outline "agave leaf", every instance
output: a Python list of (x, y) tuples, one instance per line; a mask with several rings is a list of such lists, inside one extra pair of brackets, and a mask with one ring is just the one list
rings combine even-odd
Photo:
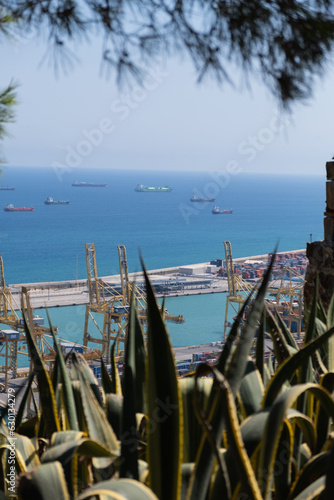
[(182, 402), (178, 384), (174, 358), (168, 334), (164, 322), (145, 268), (142, 260), (146, 286), (148, 323), (147, 340), (147, 375), (146, 385), (148, 425), (147, 431), (148, 437), (148, 444), (147, 448), (149, 468), (149, 483), (152, 490), (161, 500), (180, 499), (181, 481), (182, 437), (183, 432), (182, 413)]
[(123, 478), (139, 479), (138, 466), (138, 457), (137, 453), (138, 443), (138, 439), (136, 431), (136, 392), (135, 394), (137, 373), (136, 368), (136, 342), (135, 333), (136, 323), (135, 318), (136, 314), (135, 309), (135, 294), (132, 292), (131, 301), (131, 305), (128, 332), (125, 348), (125, 362), (123, 376), (123, 401), (121, 435), (121, 456), (120, 477)]
[[(252, 306), (242, 330), (237, 347), (234, 351), (230, 363), (226, 372), (226, 377), (234, 396), (238, 391), (246, 369), (248, 359), (257, 327), (262, 315), (266, 290), (275, 257), (274, 253)], [(199, 450), (197, 458), (191, 485), (191, 493), (190, 500), (200, 500), (204, 499), (207, 493), (211, 477), (214, 460), (214, 456), (206, 437), (203, 437)], [(223, 417), (222, 398), (215, 406), (211, 405), (217, 388), (213, 383), (212, 396), (210, 399), (209, 406), (215, 409), (211, 416), (211, 424), (217, 440), (222, 433), (224, 421)]]
[(334, 403), (327, 391), (315, 384), (308, 384), (296, 385), (282, 393), (275, 401), (271, 408), (267, 422), (263, 438), (263, 444), (261, 447), (259, 461), (259, 482), (264, 499), (269, 499), (275, 460), (275, 452), (281, 433), (287, 411), (301, 395), (308, 391), (314, 395), (321, 402), (328, 413), (333, 419), (334, 413)]
[(322, 497), (322, 500), (329, 500), (333, 498), (334, 496), (334, 479), (333, 475), (334, 465), (334, 449), (332, 445), (330, 442), (331, 448), (329, 452), (329, 460), (327, 472), (326, 477), (325, 490)]
[(115, 392), (114, 389), (114, 385), (112, 380), (108, 372), (102, 357), (101, 358), (101, 381), (103, 390), (105, 394), (111, 394)]
[(116, 436), (107, 420), (106, 416), (100, 405), (92, 404), (92, 401), (94, 401), (95, 397), (90, 386), (86, 385), (84, 377), (82, 377), (80, 371), (78, 376), (81, 377), (80, 390), (82, 402), (82, 405), (87, 425), (90, 438), (95, 440), (107, 447), (110, 451), (117, 452), (119, 451), (119, 447)]
[(81, 393), (80, 384), (79, 380), (73, 380), (72, 383), (72, 388), (75, 402), (76, 406), (78, 421), (79, 429), (86, 434), (88, 434), (88, 429), (83, 410)]
[(226, 366), (229, 359), (232, 351), (233, 345), (238, 336), (239, 328), (243, 319), (244, 314), (252, 296), (252, 291), (247, 297), (232, 326), (223, 348), (220, 354), (216, 367), (221, 373), (225, 373)]
[(293, 451), (293, 432), (292, 427), (289, 421), (285, 420), (277, 447), (274, 473), (275, 487), (275, 497), (278, 500), (286, 500), (290, 491), (291, 477), (291, 466)]
[(28, 472), (21, 476), (19, 480), (18, 493), (21, 498), (36, 498), (52, 500), (70, 500), (66, 484), (64, 473), (61, 464), (58, 462), (53, 462), (51, 463), (43, 464), (33, 470)]
[(88, 438), (82, 438), (78, 440), (68, 441), (54, 446), (45, 451), (41, 458), (42, 463), (46, 463), (58, 461), (64, 465), (71, 461), (75, 454), (89, 458), (98, 457), (114, 457), (118, 456), (118, 453), (109, 450), (96, 441)]
[(240, 386), (238, 397), (242, 410), (244, 417), (248, 416), (260, 410), (264, 392), (264, 388), (261, 377), (259, 372), (256, 368), (252, 359), (249, 358), (246, 371), (243, 379)]
[(51, 334), (54, 342), (54, 347), (56, 351), (57, 355), (57, 363), (59, 367), (59, 376), (62, 386), (62, 398), (63, 402), (62, 407), (64, 409), (66, 417), (66, 428), (68, 428), (75, 431), (79, 430), (75, 402), (73, 394), (71, 382), (64, 359), (57, 341), (54, 330), (48, 310), (46, 310)]
[(112, 345), (111, 350), (111, 367), (112, 375), (113, 387), (113, 391), (116, 395), (121, 396), (122, 396), (122, 390), (121, 383), (118, 370), (115, 355), (116, 340)]
[(120, 439), (121, 435), (121, 425), (122, 415), (123, 401), (123, 397), (117, 395), (113, 393), (109, 394), (106, 394), (105, 401), (105, 409), (107, 418), (117, 438)]
[(28, 437), (16, 434), (15, 437), (15, 453), (19, 452), (25, 464), (26, 470), (29, 470), (40, 465), (40, 461), (38, 455), (38, 450), (33, 446), (32, 442)]
[[(328, 329), (333, 326), (334, 326), (334, 295), (332, 295), (330, 303), (327, 312), (327, 314), (328, 315), (324, 314), (324, 319), (326, 323)], [(321, 305), (322, 307), (322, 304)]]
[(294, 337), (286, 325), (281, 315), (275, 306), (274, 307), (276, 314), (277, 322), (280, 329), (283, 334), (286, 341), (289, 346), (296, 350), (300, 349), (299, 348), (297, 343)]
[[(224, 402), (220, 406), (224, 414), (225, 430), (231, 456), (234, 462), (234, 466), (239, 476), (241, 487), (238, 493), (241, 499), (243, 495), (250, 500), (262, 500), (258, 484), (255, 478), (253, 469), (243, 443), (242, 437), (238, 421), (238, 417), (233, 394), (225, 377), (216, 369), (213, 367), (211, 368), (216, 384), (213, 385), (218, 389), (215, 403), (217, 404), (219, 400)], [(222, 473), (227, 480), (227, 471), (222, 460)], [(195, 494), (192, 483), (191, 498), (201, 498)], [(200, 366), (196, 375), (196, 380), (203, 370)], [(202, 421), (207, 419), (206, 415), (202, 415)], [(219, 440), (215, 446), (219, 446)]]
[(246, 369), (248, 357), (250, 353), (254, 337), (263, 312), (265, 295), (276, 254), (276, 250), (272, 257), (254, 301), (251, 309), (247, 316), (246, 321), (241, 333), (239, 342), (232, 356), (232, 359), (227, 371), (226, 376), (233, 394), (235, 395), (239, 388)]
[(262, 407), (269, 407), (273, 402), (287, 380), (290, 380), (297, 369), (308, 360), (311, 355), (333, 335), (334, 331), (334, 326), (332, 328), (319, 337), (316, 338), (304, 346), (296, 353), (282, 363), (275, 372), (275, 376), (271, 379), (266, 389), (265, 395), (263, 400)]
[(73, 379), (78, 380), (82, 383), (90, 387), (95, 397), (101, 408), (103, 408), (103, 402), (98, 383), (92, 371), (88, 365), (84, 357), (80, 354), (74, 352), (71, 354), (72, 362), (71, 368), (72, 370)]
[(60, 431), (60, 424), (57, 411), (54, 392), (50, 378), (43, 359), (42, 358), (37, 347), (34, 337), (24, 315), (24, 321), (26, 337), (28, 346), (29, 346), (30, 356), (38, 382), (39, 395), (40, 399), (40, 405), (42, 409), (43, 418), (43, 422), (46, 431), (46, 435), (49, 437), (55, 432)]
[(324, 452), (312, 457), (301, 471), (299, 475), (294, 483), (292, 488), (290, 492), (290, 497), (288, 498), (294, 499), (298, 495), (304, 491), (309, 485), (313, 483), (315, 478), (318, 478), (326, 475), (329, 466), (329, 462), (330, 452)]
[(266, 314), (264, 309), (262, 314), (262, 318), (258, 329), (256, 342), (255, 357), (255, 362), (256, 366), (259, 371), (262, 380), (264, 380), (264, 348), (265, 344), (266, 326)]
[[(179, 384), (182, 396), (183, 406), (183, 420), (184, 424), (183, 443), (183, 463), (191, 463), (195, 461), (198, 448), (202, 437), (203, 431), (201, 426), (194, 412), (193, 401), (195, 382), (194, 377), (188, 377), (179, 379)], [(197, 380), (197, 388), (200, 407), (207, 413), (207, 407), (212, 387), (213, 378), (201, 378)]]
[[(322, 449), (328, 437), (328, 434), (331, 423), (331, 419), (329, 418), (327, 413), (322, 406), (318, 404), (316, 415), (316, 420), (315, 418), (317, 433), (317, 442), (316, 451), (319, 453)], [(321, 386), (325, 388), (333, 397), (334, 387), (334, 373), (332, 372), (326, 374), (321, 378), (320, 382)]]
[[(323, 476), (316, 480), (312, 483), (299, 494), (295, 497), (294, 496), (294, 500), (312, 500), (319, 499), (322, 492), (324, 492), (325, 488), (325, 480), (326, 480), (325, 476)], [(325, 497), (320, 497), (323, 498)], [(327, 497), (330, 498), (332, 497)]]
[(28, 398), (32, 385), (34, 377), (34, 372), (30, 372), (25, 388), (25, 390), (21, 400), (20, 403), (15, 419), (15, 424), (17, 429), (20, 427), (24, 414), (25, 407), (27, 402)]
[(104, 495), (108, 498), (119, 500), (135, 499), (138, 500), (158, 500), (158, 497), (146, 486), (140, 482), (130, 479), (114, 479), (116, 480), (102, 481), (84, 491), (76, 500), (85, 500), (90, 498)]
[(61, 431), (53, 434), (51, 438), (51, 442), (50, 443), (52, 447), (71, 441), (76, 441), (80, 440), (83, 436), (84, 433), (80, 431), (68, 430), (66, 431)]
[[(268, 308), (267, 313), (267, 323), (269, 330), (270, 336), (272, 340), (274, 348), (275, 356), (279, 364), (280, 364), (292, 354), (294, 354), (298, 349), (291, 346), (287, 341), (270, 310)], [(285, 323), (282, 321), (283, 325)]]

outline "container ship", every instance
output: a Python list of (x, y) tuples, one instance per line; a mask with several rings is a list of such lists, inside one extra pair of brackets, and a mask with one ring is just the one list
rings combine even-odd
[(70, 201), (64, 200), (57, 200), (57, 201), (52, 198), (53, 197), (49, 197), (45, 199), (44, 202), (47, 205), (66, 205), (70, 203)]
[(76, 181), (71, 185), (74, 187), (105, 187), (108, 185), (106, 184), (97, 184), (93, 183), (81, 182)]
[(218, 206), (215, 206), (212, 210), (212, 214), (232, 214), (233, 212), (233, 210), (220, 210)]
[(136, 192), (172, 192), (172, 188), (168, 186), (164, 186), (160, 187), (161, 186), (153, 187), (147, 186), (139, 184), (138, 184), (135, 189)]
[(201, 198), (195, 194), (194, 193), (190, 199), (191, 202), (215, 202), (215, 198)]
[(23, 211), (34, 211), (34, 207), (14, 207), (14, 205), (12, 204), (8, 204), (5, 208), (4, 206), (4, 211), (10, 212)]
[(16, 188), (14, 187), (7, 186), (5, 187), (0, 186), (0, 190), (13, 190)]

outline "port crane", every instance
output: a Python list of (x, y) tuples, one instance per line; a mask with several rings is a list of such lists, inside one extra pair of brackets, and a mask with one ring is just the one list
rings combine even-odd
[[(86, 243), (85, 248), (87, 275), (87, 281), (89, 297), (89, 303), (86, 307), (83, 345), (86, 346), (90, 343), (94, 343), (100, 346), (102, 356), (109, 360), (111, 343), (115, 341), (116, 347), (115, 352), (120, 358), (124, 351), (124, 344), (126, 337), (130, 308), (130, 299), (133, 293), (135, 296), (138, 314), (145, 335), (145, 331), (147, 320), (147, 307), (145, 293), (135, 282), (130, 280), (128, 269), (126, 250), (124, 245), (118, 245), (118, 253), (120, 273), (120, 287), (116, 289), (101, 278), (98, 277), (95, 246), (94, 243)], [(179, 323), (185, 322), (183, 316), (176, 316), (164, 311), (164, 320)], [(99, 332), (99, 336), (93, 335), (91, 328)], [(99, 320), (102, 315), (103, 321)]]
[[(53, 366), (56, 354), (50, 328), (43, 326), (44, 319), (33, 314), (33, 310), (30, 303), (29, 290), (23, 286), (21, 296), (21, 304), (16, 303), (10, 288), (6, 286), (3, 261), (1, 254), (0, 257), (0, 391), (3, 390), (7, 391), (9, 380), (28, 376), (30, 368), (28, 366), (18, 367), (18, 355), (29, 357), (29, 353), (26, 340), (24, 320), (24, 316), (28, 323), (42, 357), (49, 369)], [(100, 356), (99, 352), (79, 346), (82, 350), (84, 356), (87, 360), (96, 359)], [(62, 344), (62, 342), (69, 348), (78, 346), (58, 337), (58, 341)], [(53, 326), (54, 333), (58, 332), (57, 327)]]
[[(300, 337), (302, 328), (303, 316), (303, 293), (304, 277), (294, 269), (288, 266), (284, 266), (279, 271), (272, 275), (269, 286), (267, 289), (267, 301), (268, 307), (274, 309), (275, 306), (282, 315), (284, 320), (291, 330), (292, 323), (295, 323), (298, 336)], [(228, 294), (226, 299), (226, 303), (224, 327), (224, 341), (226, 338), (227, 329), (229, 324), (228, 317), (230, 309), (236, 314), (241, 310), (243, 304), (248, 296), (259, 288), (259, 281), (251, 283), (235, 273), (232, 255), (232, 250), (230, 241), (224, 241), (225, 259), (228, 287)]]

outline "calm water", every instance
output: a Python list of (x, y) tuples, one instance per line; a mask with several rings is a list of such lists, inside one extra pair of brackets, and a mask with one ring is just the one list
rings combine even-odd
[[(325, 208), (325, 177), (308, 177), (248, 175), (243, 174), (230, 176), (220, 173), (217, 177), (204, 173), (179, 172), (125, 171), (95, 169), (87, 170), (76, 169), (59, 177), (52, 168), (18, 168), (8, 167), (3, 169), (0, 185), (15, 185), (15, 191), (0, 191), (0, 252), (3, 256), (6, 284), (39, 281), (65, 280), (86, 277), (84, 246), (85, 242), (95, 242), (98, 272), (100, 276), (119, 273), (117, 245), (126, 245), (129, 269), (133, 271), (140, 269), (139, 252), (143, 255), (147, 268), (151, 269), (203, 262), (224, 257), (223, 240), (231, 240), (234, 258), (271, 252), (278, 241), (280, 251), (304, 248), (312, 233), (313, 240), (323, 240), (323, 215)], [(167, 307), (170, 312), (185, 315), (185, 325), (169, 325), (174, 346), (209, 342), (221, 339), (225, 310), (225, 294), (215, 294), (207, 296), (167, 298)], [(61, 336), (78, 342), (82, 341), (83, 324), (82, 307), (51, 309), (51, 315), (54, 323), (58, 325)], [(215, 216), (211, 214), (212, 204), (191, 203), (189, 199), (193, 193), (205, 196), (215, 196), (218, 207), (235, 210), (232, 215)], [(138, 183), (150, 185), (171, 185), (173, 193), (138, 193), (133, 190)], [(8, 202), (18, 206), (35, 206), (35, 212), (8, 213), (1, 210)], [(107, 188), (73, 188), (71, 184), (74, 180), (107, 184)], [(43, 200), (48, 196), (70, 200), (70, 204), (62, 206), (46, 206)]]

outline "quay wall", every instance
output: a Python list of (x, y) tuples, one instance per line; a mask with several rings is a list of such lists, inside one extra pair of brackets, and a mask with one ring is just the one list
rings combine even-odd
[[(82, 287), (87, 285), (87, 279), (81, 279), (77, 280), (56, 281), (44, 282), (23, 283), (8, 285), (12, 292), (19, 292), (23, 286), (29, 289), (39, 289), (41, 290), (51, 288), (62, 289)], [(164, 268), (153, 270), (148, 270), (148, 275), (169, 275), (178, 273), (180, 267), (188, 267), (190, 264), (173, 267)], [(240, 263), (247, 260), (265, 260), (268, 258), (268, 254), (260, 254), (262, 255), (257, 255), (245, 257), (233, 258), (233, 263)], [(278, 255), (304, 253), (307, 251), (304, 249), (297, 250), (294, 250), (282, 252), (277, 252)], [(120, 274), (115, 275), (105, 276), (99, 277), (106, 281), (113, 280), (117, 281), (120, 280)], [(130, 277), (142, 276), (142, 272), (137, 272), (135, 273), (129, 273)], [(193, 266), (206, 266), (210, 265), (210, 262), (203, 262), (205, 263), (193, 264)]]

